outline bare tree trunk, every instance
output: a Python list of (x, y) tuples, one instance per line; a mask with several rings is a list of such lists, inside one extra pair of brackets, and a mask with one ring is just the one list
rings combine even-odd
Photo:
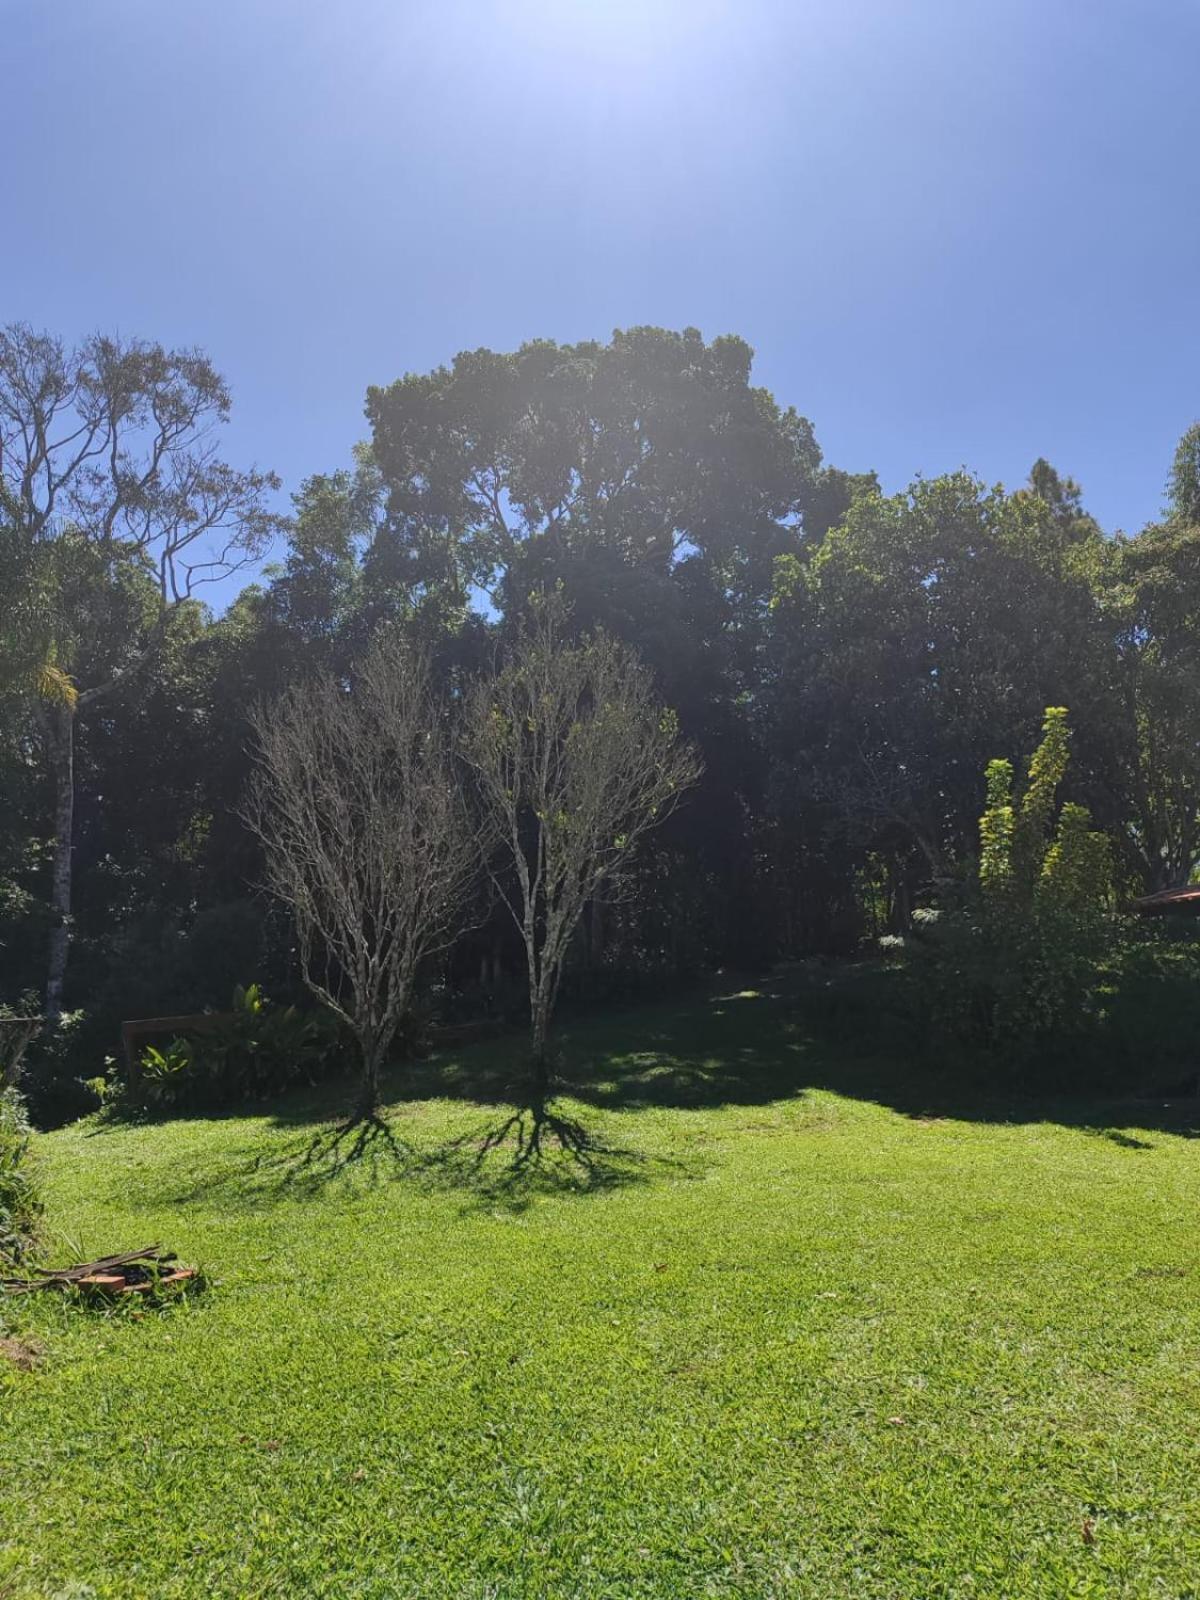
[(52, 918), (48, 955), (45, 1008), (48, 1018), (55, 1019), (61, 1014), (64, 984), (70, 941), (74, 815), (74, 748), (75, 712), (73, 706), (61, 705), (49, 709), (47, 715), (47, 745), (55, 792), (54, 841), (50, 906)]
[(548, 1037), (550, 1017), (550, 1004), (548, 996), (539, 989), (532, 994), (532, 1030), (531, 1049), (532, 1087), (535, 1097), (546, 1097), (550, 1085), (550, 1070)]
[[(629, 858), (642, 834), (662, 819), (700, 770), (691, 749), (679, 742), (675, 720), (657, 701), (649, 674), (625, 647), (599, 633), (580, 644), (567, 644), (564, 629), (567, 612), (560, 598), (543, 594), (532, 602), (531, 615), (500, 672), (473, 690), (468, 712), (467, 759), (477, 775), (488, 824), (488, 844), (501, 844), (505, 868), (491, 867), (493, 881), (524, 941), (529, 989), (533, 1093), (545, 1098), (551, 1082), (547, 1037), (563, 966), (591, 899), (599, 905), (599, 888)], [(597, 949), (602, 935), (597, 908), (595, 934)]]
[(378, 1110), (380, 1095), (380, 1051), (374, 1037), (368, 1034), (360, 1039), (363, 1061), (363, 1069), (356, 1118), (365, 1121), (374, 1118)]

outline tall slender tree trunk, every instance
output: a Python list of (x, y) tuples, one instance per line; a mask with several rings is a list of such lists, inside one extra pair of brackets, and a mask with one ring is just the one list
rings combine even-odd
[(74, 741), (76, 713), (74, 707), (65, 704), (51, 707), (47, 713), (47, 745), (55, 794), (53, 855), (50, 905), (52, 918), (48, 954), (45, 1002), (46, 1015), (53, 1019), (61, 1015), (64, 984), (70, 946), (75, 785), (74, 780)]

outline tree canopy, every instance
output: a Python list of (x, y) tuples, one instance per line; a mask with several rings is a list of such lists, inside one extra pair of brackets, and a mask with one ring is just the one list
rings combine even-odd
[[(70, 925), (75, 951), (61, 993), (107, 1039), (118, 1016), (223, 1002), (229, 985), (263, 971), (282, 992), (298, 982), (295, 929), (261, 898), (262, 846), (242, 821), (252, 708), (310, 681), (349, 682), (375, 640), (398, 631), (421, 655), (439, 697), (453, 710), (527, 638), (532, 595), (560, 591), (568, 608), (564, 649), (600, 636), (634, 653), (703, 770), (687, 801), (630, 849), (620, 896), (591, 895), (563, 954), (564, 995), (647, 976), (861, 949), (977, 864), (988, 762), (1024, 758), (1037, 747), (1046, 706), (1069, 707), (1073, 753), (1060, 801), (1086, 807), (1111, 844), (1117, 899), (1190, 881), (1200, 868), (1200, 506), (1197, 427), (1185, 432), (1170, 470), (1163, 516), (1138, 533), (1107, 533), (1088, 512), (1082, 488), (1041, 458), (1019, 486), (987, 485), (963, 469), (918, 480), (899, 495), (823, 461), (812, 424), (752, 381), (752, 350), (739, 338), (637, 327), (601, 341), (477, 350), (366, 392), (367, 437), (351, 462), (315, 464), (285, 520), (270, 511), (270, 474), (225, 467), (204, 424), (226, 418), (231, 397), (203, 355), (96, 339), (74, 350), (19, 328), (3, 344), (0, 683), (0, 950), (7, 998), (44, 985), (46, 942), (61, 921), (61, 722), (69, 713), (73, 734)], [(426, 981), (444, 995), (518, 979), (522, 935), (481, 892), (464, 932)], [(283, 535), (276, 557), (219, 616), (201, 604), (203, 575), (259, 553), (273, 531)]]

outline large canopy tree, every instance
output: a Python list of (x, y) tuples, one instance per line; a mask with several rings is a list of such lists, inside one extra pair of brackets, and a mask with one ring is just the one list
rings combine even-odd
[(599, 627), (637, 650), (705, 757), (705, 774), (684, 814), (661, 835), (662, 847), (686, 849), (693, 866), (680, 882), (682, 919), (703, 933), (709, 959), (753, 960), (762, 947), (762, 922), (753, 909), (757, 864), (754, 822), (768, 765), (748, 709), (757, 685), (757, 659), (776, 558), (821, 535), (842, 513), (855, 485), (842, 474), (823, 467), (810, 423), (751, 381), (752, 350), (743, 340), (645, 327), (616, 332), (610, 341), (563, 345), (537, 340), (509, 354), (477, 349), (448, 365), (368, 392), (373, 458), (383, 489), (383, 520), (363, 566), (366, 589), (381, 593), (405, 584), (417, 603), (451, 619), (474, 602), (517, 622), (533, 593), (563, 585), (578, 628)]
[(1103, 760), (1098, 773), (1104, 804), (1097, 809), (1124, 846), (1126, 858), (1141, 886), (1150, 891), (1187, 884), (1200, 864), (1200, 425), (1184, 435), (1175, 458), (1167, 517), (1132, 538), (1118, 538), (1109, 549), (1102, 591), (1111, 637), (1110, 697), (1101, 729)]
[(458, 356), (452, 365), (369, 391), (367, 409), (373, 428), (373, 453), (386, 487), (390, 538), (409, 553), (414, 576), (465, 595), (474, 584), (495, 591), (531, 540), (607, 546), (643, 572), (667, 572), (685, 553), (700, 552), (734, 578), (737, 566), (769, 552), (780, 528), (800, 516), (815, 493), (821, 459), (809, 422), (749, 382), (752, 351), (736, 337), (705, 342), (694, 328), (677, 333), (643, 327), (615, 334), (610, 344), (536, 341), (509, 355), (483, 349)]
[(811, 823), (819, 817), (842, 858), (861, 863), (872, 851), (928, 883), (972, 851), (981, 798), (979, 774), (995, 749), (1030, 743), (1047, 703), (1071, 697), (1082, 722), (1100, 704), (1104, 692), (1100, 610), (1094, 585), (1103, 539), (1050, 468), (1039, 462), (1030, 489), (1012, 494), (986, 487), (964, 472), (916, 483), (905, 495), (862, 493), (817, 548), (778, 562), (769, 647), (764, 656), (764, 713), (779, 773), (774, 791)]

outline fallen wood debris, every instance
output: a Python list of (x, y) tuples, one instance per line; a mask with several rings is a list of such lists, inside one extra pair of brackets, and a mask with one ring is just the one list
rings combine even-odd
[(154, 1290), (180, 1285), (197, 1277), (196, 1268), (176, 1265), (177, 1256), (156, 1244), (138, 1250), (110, 1256), (60, 1269), (39, 1269), (35, 1277), (0, 1279), (0, 1287), (12, 1295), (56, 1288), (108, 1294), (148, 1293)]

